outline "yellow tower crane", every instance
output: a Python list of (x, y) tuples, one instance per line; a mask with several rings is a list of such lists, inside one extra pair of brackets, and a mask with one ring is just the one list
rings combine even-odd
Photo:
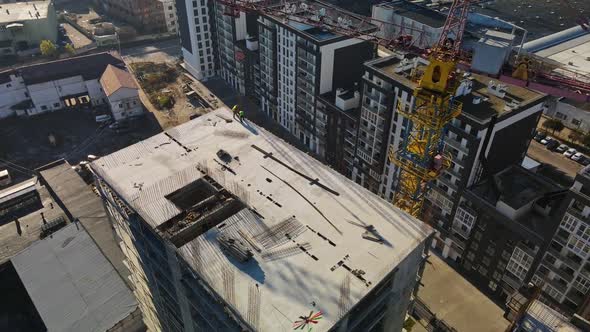
[(452, 156), (448, 155), (444, 150), (445, 129), (449, 123), (461, 113), (462, 105), (454, 99), (459, 83), (457, 65), (461, 50), (461, 46), (470, 0), (454, 0), (439, 41), (432, 49), (428, 57), (429, 63), (426, 67), (413, 94), (414, 98), (414, 105), (408, 110), (399, 102), (396, 111), (402, 116), (408, 119), (408, 128), (399, 149), (395, 150), (391, 146), (389, 152), (389, 160), (400, 169), (399, 175), (393, 201), (396, 206), (416, 217), (420, 217), (428, 189), (432, 182), (439, 177), (442, 171), (450, 166)]

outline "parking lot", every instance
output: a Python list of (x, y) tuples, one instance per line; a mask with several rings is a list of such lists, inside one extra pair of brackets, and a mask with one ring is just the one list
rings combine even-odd
[[(134, 122), (130, 133), (118, 134), (106, 125), (101, 126), (96, 122), (91, 112), (79, 111), (59, 111), (28, 118), (14, 118), (3, 120), (0, 132), (0, 168), (5, 168), (9, 170), (15, 182), (31, 176), (31, 170), (58, 159), (64, 158), (72, 164), (76, 164), (86, 159), (89, 154), (100, 156), (113, 152), (160, 132), (160, 128), (150, 113)], [(50, 145), (50, 134), (56, 138), (56, 146)]]
[(527, 153), (530, 157), (546, 165), (552, 166), (550, 170), (555, 176), (548, 176), (565, 185), (567, 183), (566, 179), (555, 178), (565, 176), (573, 179), (577, 173), (583, 166), (579, 163), (572, 160), (566, 157), (561, 153), (548, 150), (546, 146), (534, 140), (532, 140)]

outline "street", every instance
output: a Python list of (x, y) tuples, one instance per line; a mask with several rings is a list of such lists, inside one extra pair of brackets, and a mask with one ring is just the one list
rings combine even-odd
[(175, 63), (181, 55), (181, 48), (179, 39), (170, 39), (172, 40), (157, 41), (155, 42), (151, 41), (139, 46), (125, 47), (121, 48), (121, 54), (126, 63), (141, 62), (162, 62)]

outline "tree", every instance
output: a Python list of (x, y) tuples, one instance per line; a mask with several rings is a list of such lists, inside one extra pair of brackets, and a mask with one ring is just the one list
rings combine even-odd
[(65, 47), (66, 52), (69, 54), (73, 54), (75, 53), (75, 49), (73, 45), (68, 43)]
[(47, 56), (55, 56), (57, 53), (57, 49), (55, 45), (49, 40), (43, 40), (40, 44), (40, 48), (42, 55)]
[(583, 144), (587, 147), (590, 148), (590, 133), (588, 133), (584, 135), (581, 140), (582, 144)]
[(547, 119), (542, 125), (545, 129), (552, 130), (553, 135), (554, 134), (563, 130), (565, 126), (564, 125), (560, 120), (552, 119)]
[(569, 139), (574, 143), (582, 141), (584, 137), (584, 133), (578, 130), (572, 129), (569, 135), (568, 136)]

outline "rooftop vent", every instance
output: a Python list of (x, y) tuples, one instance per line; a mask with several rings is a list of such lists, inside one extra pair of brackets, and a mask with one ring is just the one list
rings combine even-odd
[(482, 100), (483, 99), (479, 96), (474, 96), (473, 99), (473, 104), (476, 105), (480, 104)]

